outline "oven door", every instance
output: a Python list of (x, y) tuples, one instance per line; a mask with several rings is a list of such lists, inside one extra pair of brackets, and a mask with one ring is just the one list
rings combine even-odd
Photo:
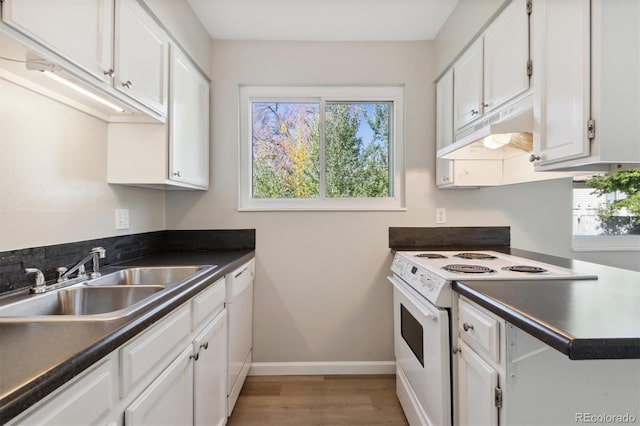
[[(436, 307), (415, 291), (398, 276), (388, 277), (393, 285), (394, 317), (394, 347), (398, 373), (398, 393), (409, 421), (412, 417), (418, 420), (410, 424), (443, 425), (451, 425), (450, 359), (449, 340), (449, 315), (448, 310)], [(401, 389), (402, 380), (408, 382), (409, 389)], [(410, 402), (414, 407), (406, 407)], [(401, 391), (407, 395), (400, 395)]]

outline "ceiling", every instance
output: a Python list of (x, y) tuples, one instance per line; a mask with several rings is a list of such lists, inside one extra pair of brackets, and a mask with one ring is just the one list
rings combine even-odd
[(320, 41), (362, 41), (433, 40), (459, 0), (187, 0), (213, 39)]

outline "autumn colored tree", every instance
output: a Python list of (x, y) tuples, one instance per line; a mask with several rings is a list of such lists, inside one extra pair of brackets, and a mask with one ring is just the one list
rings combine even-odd
[[(252, 106), (253, 198), (315, 198), (320, 196), (320, 103), (256, 102)], [(389, 125), (390, 103), (359, 103), (327, 102), (325, 106), (325, 179), (326, 197), (384, 197), (389, 195)]]
[(253, 119), (252, 136), (253, 160), (253, 198), (308, 198), (317, 197), (319, 193), (319, 132), (318, 123), (319, 109), (317, 104), (264, 102), (266, 103), (253, 103), (252, 112)]

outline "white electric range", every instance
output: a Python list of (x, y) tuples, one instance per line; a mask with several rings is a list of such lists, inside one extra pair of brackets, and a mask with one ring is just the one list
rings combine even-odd
[(394, 346), (397, 368), (397, 394), (410, 425), (439, 425), (448, 426), (452, 424), (451, 329), (453, 321), (451, 308), (453, 303), (451, 281), (489, 280), (597, 279), (597, 276), (494, 251), (397, 251), (391, 266), (392, 275), (389, 279), (393, 285), (394, 303)]

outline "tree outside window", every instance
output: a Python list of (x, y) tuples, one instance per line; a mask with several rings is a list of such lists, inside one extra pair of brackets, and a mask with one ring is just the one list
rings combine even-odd
[(640, 169), (631, 169), (580, 179), (574, 180), (574, 206), (573, 210), (574, 224), (574, 235), (580, 236), (587, 235), (640, 235)]

